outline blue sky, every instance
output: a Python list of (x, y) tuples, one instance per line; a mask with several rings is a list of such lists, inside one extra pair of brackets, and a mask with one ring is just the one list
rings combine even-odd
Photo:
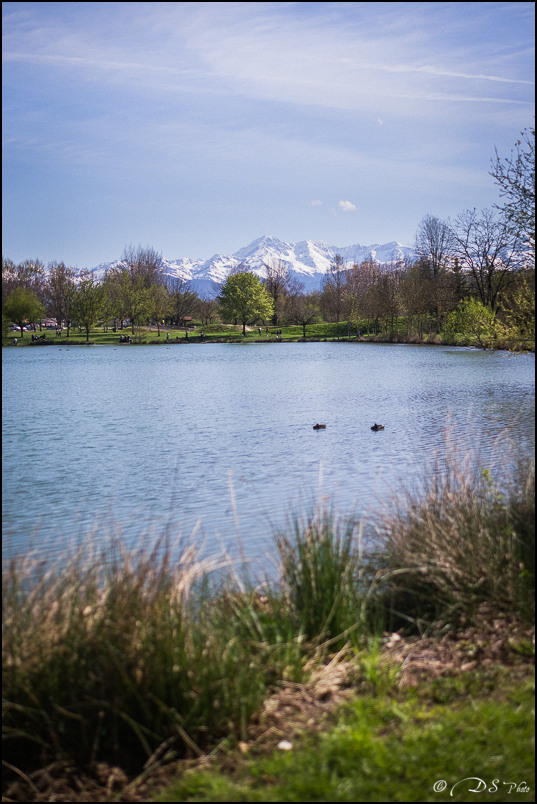
[(411, 246), (420, 220), (428, 213), (447, 220), (468, 208), (491, 207), (499, 196), (489, 172), (495, 146), (502, 157), (509, 154), (521, 130), (534, 124), (534, 4), (529, 2), (341, 3), (306, 2), (172, 3), (25, 3), (2, 3), (3, 21), (3, 255), (16, 261), (37, 257), (46, 262), (59, 259), (80, 269), (118, 258), (126, 245), (149, 245), (168, 258), (212, 256), (215, 252), (230, 254), (266, 233), (291, 242), (314, 238), (338, 246), (396, 241)]

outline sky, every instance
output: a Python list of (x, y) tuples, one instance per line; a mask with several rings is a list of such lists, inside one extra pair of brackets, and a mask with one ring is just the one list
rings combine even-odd
[(166, 258), (210, 258), (214, 253), (231, 254), (265, 234), (290, 242), (318, 239), (335, 246), (382, 244), (393, 240), (412, 246), (419, 223), (427, 214), (449, 221), (466, 209), (492, 207), (500, 198), (490, 171), (495, 152), (508, 158), (522, 130), (534, 126), (535, 7), (533, 2), (297, 2), (79, 2), (3, 2), (3, 20), (3, 201), (2, 256), (15, 260), (61, 261), (80, 269), (118, 259), (127, 246), (150, 246)]

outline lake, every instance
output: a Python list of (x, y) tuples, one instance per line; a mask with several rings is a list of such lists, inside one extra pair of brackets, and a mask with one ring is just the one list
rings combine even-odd
[[(247, 558), (263, 563), (274, 553), (272, 534), (294, 514), (323, 499), (341, 515), (372, 521), (388, 498), (427, 473), (441, 471), (447, 451), (461, 461), (470, 452), (479, 465), (501, 473), (513, 456), (533, 452), (535, 445), (534, 356), (451, 347), (340, 342), (333, 343), (191, 344), (148, 346), (40, 347), (3, 350), (3, 557), (35, 550), (44, 557), (58, 556), (85, 538), (96, 544), (119, 535), (127, 546), (150, 545), (163, 535), (187, 537), (197, 527), (195, 539), (204, 539), (208, 553), (224, 547), (236, 556), (240, 544)], [(374, 422), (385, 424), (385, 431), (371, 432)], [(313, 431), (315, 423), (326, 423), (326, 430)]]

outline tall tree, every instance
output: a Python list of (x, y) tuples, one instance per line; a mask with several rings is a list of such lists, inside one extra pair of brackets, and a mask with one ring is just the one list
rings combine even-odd
[(313, 324), (321, 321), (320, 304), (320, 293), (314, 293), (306, 294), (304, 291), (304, 285), (297, 282), (288, 298), (288, 318), (293, 322), (303, 327), (303, 337), (306, 338), (306, 327)]
[(402, 276), (399, 290), (402, 306), (407, 318), (407, 335), (416, 332), (420, 338), (423, 336), (423, 319), (427, 315), (429, 308), (429, 302), (428, 283), (426, 279), (424, 280), (419, 262), (409, 262), (405, 267)]
[(279, 260), (274, 262), (264, 264), (266, 271), (266, 276), (263, 282), (264, 286), (272, 300), (274, 309), (274, 313), (272, 317), (272, 324), (276, 326), (282, 317), (286, 297), (289, 291), (291, 277), (289, 268), (283, 260)]
[(266, 321), (273, 315), (274, 307), (271, 299), (258, 276), (251, 272), (243, 271), (228, 276), (223, 286), (218, 299), (224, 317), (241, 321), (244, 336), (247, 322), (259, 319)]
[(203, 295), (199, 299), (197, 306), (197, 310), (203, 325), (206, 326), (210, 324), (216, 317), (218, 310), (218, 302), (213, 298), (208, 297), (207, 295)]
[(16, 264), (11, 260), (2, 258), (2, 296), (3, 302), (15, 288), (20, 286), (32, 291), (42, 303), (44, 300), (43, 295), (44, 285), (46, 277), (45, 266), (39, 259), (27, 259), (20, 263)]
[(130, 274), (127, 270), (122, 270), (120, 276), (119, 285), (122, 305), (130, 322), (133, 336), (135, 333), (135, 327), (145, 321), (149, 315), (149, 300), (150, 286), (147, 286), (142, 275), (138, 274)]
[(186, 317), (193, 317), (197, 308), (199, 302), (199, 298), (197, 294), (191, 290), (191, 285), (189, 281), (180, 277), (173, 277), (168, 280), (168, 286), (170, 294), (171, 304), (170, 314), (174, 322), (179, 325)]
[(345, 264), (341, 255), (336, 254), (330, 266), (329, 273), (323, 278), (321, 303), (326, 317), (339, 323), (343, 313), (346, 271)]
[(376, 305), (374, 301), (375, 291), (380, 275), (380, 266), (373, 259), (368, 259), (359, 264), (354, 264), (345, 274), (345, 309), (348, 319), (356, 323), (361, 318), (373, 320), (376, 316)]
[(515, 238), (520, 238), (527, 250), (529, 267), (535, 268), (535, 127), (524, 129), (521, 133), (520, 138), (515, 144), (515, 148), (507, 158), (501, 160), (495, 148), (495, 157), (492, 161), (490, 175), (494, 178), (500, 189), (500, 196), (504, 202), (496, 206), (503, 214)]
[(514, 270), (520, 267), (516, 246), (513, 242), (512, 231), (508, 222), (491, 209), (484, 209), (479, 213), (474, 209), (465, 211), (458, 216), (453, 228), (456, 245), (456, 251), (462, 267), (468, 272), (474, 291), (482, 303), (495, 311), (501, 299), (504, 290), (512, 278)]
[(141, 279), (141, 285), (146, 289), (154, 285), (161, 285), (165, 284), (164, 265), (161, 254), (156, 252), (152, 247), (141, 248), (140, 244), (137, 248), (131, 246), (125, 248), (121, 257), (122, 267), (126, 269), (131, 279), (134, 280)]
[(161, 285), (155, 285), (148, 289), (148, 308), (150, 317), (157, 321), (157, 327), (158, 337), (160, 337), (160, 329), (161, 323), (169, 314), (171, 310), (171, 299), (165, 286)]
[(92, 275), (88, 272), (82, 272), (75, 291), (73, 302), (73, 316), (78, 325), (84, 328), (86, 332), (86, 341), (89, 341), (89, 332), (91, 328), (97, 321), (101, 315), (104, 296), (104, 288), (102, 284), (98, 283)]
[(452, 272), (456, 251), (456, 246), (452, 226), (432, 215), (426, 215), (419, 224), (416, 236), (415, 248), (418, 258), (422, 280), (426, 286), (429, 303), (429, 313), (434, 317), (436, 330), (440, 331), (442, 318), (447, 309), (451, 308), (453, 300), (450, 296), (450, 288), (455, 286), (454, 278)]
[(54, 317), (60, 327), (64, 322), (67, 327), (67, 334), (69, 337), (69, 328), (71, 324), (72, 312), (72, 306), (76, 289), (74, 269), (66, 266), (63, 262), (51, 262), (48, 267), (48, 274), (44, 290), (47, 309), (50, 315)]
[(23, 328), (26, 323), (35, 323), (43, 318), (45, 311), (41, 302), (33, 291), (23, 286), (17, 286), (10, 294), (3, 306), (3, 312), (6, 317), (20, 327), (21, 339), (24, 337)]

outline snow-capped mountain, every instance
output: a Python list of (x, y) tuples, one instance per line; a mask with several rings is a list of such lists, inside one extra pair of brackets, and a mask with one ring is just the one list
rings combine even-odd
[[(266, 266), (283, 262), (289, 270), (292, 278), (297, 279), (303, 283), (307, 292), (319, 289), (323, 278), (328, 272), (335, 256), (340, 254), (347, 268), (370, 258), (381, 264), (393, 265), (403, 259), (414, 256), (413, 249), (394, 242), (364, 246), (357, 244), (345, 247), (332, 246), (320, 241), (307, 240), (296, 243), (288, 243), (270, 236), (263, 236), (231, 255), (214, 254), (209, 260), (182, 258), (173, 260), (163, 259), (165, 273), (171, 277), (178, 277), (191, 282), (191, 288), (201, 295), (214, 296), (231, 271), (241, 265), (262, 277), (266, 277)], [(120, 263), (116, 261), (99, 265), (94, 269), (96, 274), (101, 275), (110, 268)]]

